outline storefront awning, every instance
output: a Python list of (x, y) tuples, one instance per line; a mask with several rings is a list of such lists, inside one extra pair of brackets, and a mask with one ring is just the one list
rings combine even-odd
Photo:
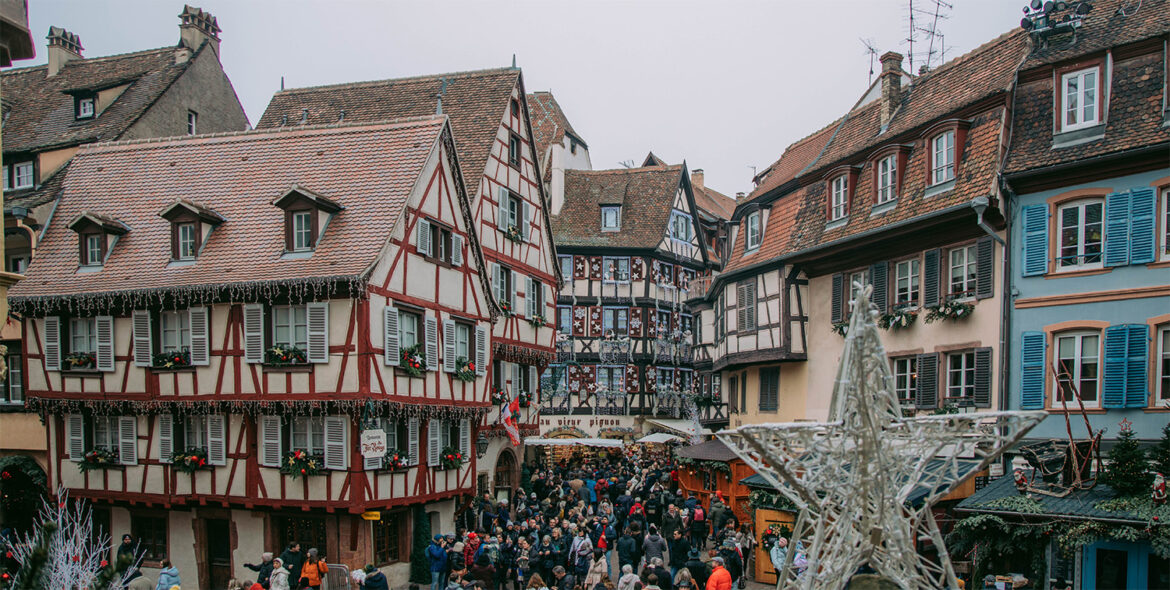
[(622, 448), (624, 444), (622, 440), (614, 439), (586, 438), (557, 438), (553, 439), (534, 437), (529, 437), (524, 440), (525, 445), (532, 446), (583, 446), (609, 448)]
[(696, 433), (694, 424), (691, 420), (671, 419), (646, 419), (644, 423), (660, 428), (671, 431), (683, 437), (689, 438), (697, 435), (709, 436), (714, 434), (711, 430), (704, 428), (700, 428), (700, 432)]
[(658, 433), (654, 433), (643, 437), (637, 440), (638, 443), (657, 443), (661, 444), (669, 442), (680, 441), (685, 440), (680, 437), (675, 435), (663, 432)]

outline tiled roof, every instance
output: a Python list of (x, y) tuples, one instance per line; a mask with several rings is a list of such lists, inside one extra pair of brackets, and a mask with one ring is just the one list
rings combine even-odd
[[(1052, 75), (1031, 77), (1032, 81), (1021, 83), (1016, 94), (1014, 131), (1005, 171), (1013, 173), (1170, 142), (1170, 129), (1163, 126), (1163, 102), (1165, 63), (1160, 46), (1156, 52), (1143, 56), (1114, 60), (1104, 138), (1068, 147), (1053, 149), (1054, 83)], [(1129, 17), (1117, 12), (1118, 0), (1100, 0), (1086, 17), (1074, 43), (1054, 41), (1049, 48), (1036, 50), (1022, 66), (1026, 70), (1049, 66), (1055, 62), (1092, 54), (1105, 48), (1130, 43), (1154, 36), (1163, 36), (1170, 31), (1170, 0), (1146, 1)], [(1129, 12), (1138, 6), (1126, 3)]]
[(578, 142), (587, 147), (586, 143), (572, 127), (560, 105), (550, 91), (537, 91), (527, 95), (534, 138), (541, 158), (543, 158), (549, 145), (562, 142), (566, 133), (576, 138)]
[(751, 200), (764, 194), (780, 186), (794, 178), (809, 165), (815, 162), (841, 123), (840, 119), (787, 147), (781, 158), (760, 173), (757, 178), (758, 184), (745, 200)]
[(811, 187), (805, 187), (788, 194), (772, 202), (763, 230), (762, 241), (757, 249), (749, 253), (745, 253), (745, 233), (742, 221), (731, 250), (731, 255), (724, 269), (725, 274), (788, 254), (794, 250), (794, 229)]
[(738, 459), (737, 455), (719, 439), (713, 439), (694, 445), (677, 448), (676, 453), (678, 456), (694, 460), (700, 460), (725, 462)]
[[(194, 57), (182, 63), (175, 64), (176, 47), (164, 47), (145, 51), (97, 58), (75, 59), (65, 63), (56, 76), (47, 77), (47, 65), (7, 70), (0, 74), (6, 106), (12, 105), (3, 129), (3, 153), (34, 151), (52, 147), (118, 139), (194, 61)], [(75, 120), (74, 97), (65, 91), (109, 88), (127, 83), (131, 84), (115, 101), (95, 118), (83, 121)]]
[(405, 78), (283, 90), (275, 94), (257, 125), (257, 129), (299, 125), (307, 108), (307, 124), (334, 124), (341, 120), (368, 122), (436, 114), (438, 98), (442, 92), (442, 113), (450, 117), (459, 159), (469, 193), (477, 191), (502, 120), (509, 107), (509, 99), (520, 75), (520, 70), (513, 68), (496, 69), (442, 74)]
[(701, 187), (692, 185), (692, 188), (696, 203), (699, 208), (711, 214), (712, 216), (724, 219), (730, 219), (736, 207), (736, 200), (710, 188), (705, 186)]
[[(565, 170), (565, 199), (560, 214), (552, 218), (554, 238), (558, 247), (593, 246), (640, 248), (655, 248), (665, 235), (674, 197), (682, 179), (683, 166), (677, 165), (595, 171)], [(612, 232), (600, 232), (600, 206), (604, 204), (621, 205), (621, 230)]]
[[(1039, 516), (1059, 517), (1100, 518), (1114, 520), (1128, 520), (1145, 525), (1149, 519), (1134, 513), (1105, 511), (1096, 506), (1101, 502), (1113, 499), (1116, 495), (1107, 485), (1099, 483), (1089, 490), (1075, 490), (1065, 497), (1059, 498), (1043, 494), (1031, 494), (1032, 499), (1039, 504), (1040, 513), (1029, 513), (1025, 516), (1033, 519)], [(992, 481), (987, 485), (959, 503), (956, 509), (966, 512), (1004, 513), (1005, 509), (994, 505), (995, 501), (1007, 498), (1019, 497), (1023, 495), (1016, 487), (1012, 477), (1004, 476)]]
[[(25, 278), (8, 292), (15, 305), (36, 298), (122, 292), (134, 294), (156, 290), (213, 288), (222, 285), (314, 279), (363, 277), (376, 261), (446, 123), (443, 116), (383, 123), (275, 130), (83, 146), (71, 162), (57, 210)], [(346, 207), (332, 219), (310, 258), (284, 259), (284, 211), (270, 204), (296, 184), (328, 197)], [(192, 265), (171, 265), (170, 224), (158, 214), (178, 199), (191, 200), (222, 215), (227, 220), (214, 230)], [(115, 243), (102, 270), (95, 272), (78, 272), (77, 237), (65, 224), (84, 212), (113, 217), (131, 229)]]

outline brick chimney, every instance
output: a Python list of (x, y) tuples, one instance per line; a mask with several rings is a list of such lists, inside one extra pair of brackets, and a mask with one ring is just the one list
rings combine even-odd
[(883, 129), (887, 127), (895, 112), (900, 104), (902, 96), (901, 81), (903, 55), (895, 52), (888, 52), (879, 57), (882, 64), (881, 85), (881, 125)]
[(220, 41), (219, 34), (221, 30), (218, 25), (217, 20), (212, 14), (197, 7), (185, 5), (182, 13), (178, 15), (181, 20), (180, 29), (180, 44), (193, 52), (199, 49), (204, 41), (208, 41), (218, 60), (220, 48)]
[(73, 59), (82, 59), (82, 47), (79, 36), (59, 27), (51, 26), (47, 35), (48, 45), (48, 76), (54, 76), (58, 73), (65, 63)]
[(692, 171), (691, 182), (692, 186), (699, 189), (704, 189), (704, 173), (703, 169), (695, 169)]

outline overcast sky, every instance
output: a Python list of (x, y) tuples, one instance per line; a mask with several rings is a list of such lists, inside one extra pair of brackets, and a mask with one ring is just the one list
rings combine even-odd
[[(251, 122), (255, 124), (284, 77), (287, 88), (507, 66), (515, 53), (528, 90), (551, 90), (589, 147), (594, 168), (611, 168), (628, 159), (639, 163), (649, 149), (673, 164), (685, 159), (691, 168), (705, 168), (707, 185), (726, 194), (751, 190), (752, 166), (765, 167), (779, 157), (786, 145), (824, 126), (853, 105), (867, 87), (870, 62), (860, 38), (871, 40), (880, 51), (906, 52), (909, 0), (627, 1), (438, 2), (251, 0), (199, 0), (201, 7), (215, 14), (222, 29), (222, 60)], [(80, 36), (88, 58), (176, 44), (182, 0), (31, 0), (30, 25), (39, 44), (35, 63), (45, 62), (44, 37), (50, 25), (62, 26)], [(940, 22), (950, 60), (1017, 26), (1025, 0), (953, 0), (949, 19)], [(928, 0), (915, 0), (926, 9)]]

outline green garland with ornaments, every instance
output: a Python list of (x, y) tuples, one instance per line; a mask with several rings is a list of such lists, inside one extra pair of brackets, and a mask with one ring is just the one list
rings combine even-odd
[(684, 467), (690, 469), (698, 469), (718, 471), (722, 472), (730, 476), (730, 465), (726, 462), (707, 460), (699, 460), (686, 457), (676, 456), (676, 462), (680, 467)]

